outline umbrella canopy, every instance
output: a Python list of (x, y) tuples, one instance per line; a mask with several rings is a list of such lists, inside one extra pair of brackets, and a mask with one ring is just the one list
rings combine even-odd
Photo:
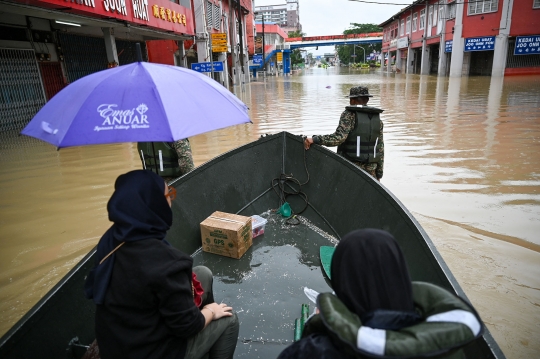
[(142, 62), (130, 64), (102, 71), (82, 78), (66, 87), (51, 99), (34, 117), (21, 133), (49, 142), (59, 148), (73, 146), (126, 142), (149, 142), (158, 141), (171, 142), (206, 132), (238, 124), (250, 122), (246, 105), (225, 88), (211, 78), (194, 71), (180, 67)]

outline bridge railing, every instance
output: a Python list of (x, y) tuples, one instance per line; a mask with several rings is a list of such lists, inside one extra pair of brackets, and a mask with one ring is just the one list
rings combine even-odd
[(384, 33), (380, 32), (374, 32), (372, 33), (355, 34), (339, 35), (332, 35), (318, 36), (304, 37), (288, 38), (284, 40), (287, 42), (297, 42), (312, 41), (335, 40), (355, 39), (371, 37), (382, 37)]

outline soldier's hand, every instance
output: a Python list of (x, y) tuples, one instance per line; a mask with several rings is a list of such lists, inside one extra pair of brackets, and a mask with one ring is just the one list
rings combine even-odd
[(313, 145), (313, 139), (311, 137), (307, 137), (304, 141), (304, 146), (305, 150), (308, 150), (310, 147), (312, 143)]

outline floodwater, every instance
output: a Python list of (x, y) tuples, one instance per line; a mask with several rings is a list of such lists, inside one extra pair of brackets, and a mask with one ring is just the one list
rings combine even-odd
[[(257, 139), (262, 134), (275, 133), (285, 130), (295, 134), (327, 134), (335, 131), (341, 111), (348, 101), (344, 96), (352, 85), (366, 85), (374, 96), (369, 104), (384, 109), (386, 159), (382, 184), (394, 193), (415, 216), (431, 238), (508, 358), (531, 358), (540, 356), (540, 147), (540, 76), (496, 78), (484, 77), (453, 79), (401, 74), (396, 75), (343, 68), (315, 69), (305, 70), (289, 77), (259, 79), (236, 89), (237, 95), (248, 104), (253, 124), (241, 125), (191, 138), (195, 164), (199, 165), (227, 151)], [(51, 145), (13, 133), (0, 133), (0, 334), (4, 333), (34, 305), (49, 289), (93, 247), (110, 224), (107, 219), (106, 204), (118, 175), (141, 166), (134, 143), (70, 148), (58, 151)]]

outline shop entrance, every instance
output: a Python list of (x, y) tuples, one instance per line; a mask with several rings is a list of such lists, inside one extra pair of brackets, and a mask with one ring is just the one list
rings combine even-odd
[(475, 52), (471, 52), (470, 67), (469, 75), (486, 76), (490, 76), (492, 71), (493, 61), (493, 57), (494, 51), (476, 51)]

